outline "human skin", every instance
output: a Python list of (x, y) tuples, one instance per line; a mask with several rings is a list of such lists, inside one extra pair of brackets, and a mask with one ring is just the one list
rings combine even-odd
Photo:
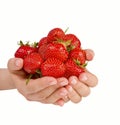
[[(72, 101), (73, 103), (77, 103), (81, 101), (82, 97), (85, 97), (89, 95), (90, 93), (90, 88), (96, 86), (98, 82), (98, 80), (96, 76), (88, 71), (87, 70), (83, 73), (77, 78), (76, 76), (72, 76), (68, 79), (64, 78), (65, 77), (57, 78), (57, 79), (53, 77), (44, 77), (36, 79), (32, 79), (30, 80), (28, 85), (25, 84), (26, 80), (24, 72), (21, 70), (23, 66), (23, 60), (19, 58), (10, 58), (8, 62), (8, 68), (5, 69), (1, 68), (0, 71), (0, 80), (1, 80), (0, 84), (0, 88), (1, 90), (12, 89), (17, 89), (27, 100), (32, 101), (37, 101), (46, 104), (56, 104), (62, 106), (63, 106), (65, 102)], [(88, 61), (90, 61), (92, 60), (94, 56), (94, 52), (91, 50), (87, 49), (86, 52), (86, 56)]]

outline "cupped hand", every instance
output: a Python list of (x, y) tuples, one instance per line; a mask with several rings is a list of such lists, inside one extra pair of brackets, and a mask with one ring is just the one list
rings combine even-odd
[(22, 71), (23, 64), (23, 60), (19, 58), (10, 58), (8, 62), (8, 68), (12, 78), (14, 85), (16, 88), (27, 100), (32, 101), (38, 101), (42, 103), (48, 104), (52, 104), (63, 105), (65, 101), (69, 101), (68, 100), (66, 97), (67, 93), (68, 93), (64, 86), (68, 85), (68, 80), (65, 78), (59, 78), (55, 79), (54, 77), (44, 77), (36, 79), (31, 79), (28, 84), (27, 86), (26, 83), (26, 76), (23, 70)]
[[(68, 97), (72, 102), (77, 103), (81, 101), (82, 97), (85, 97), (89, 95), (90, 93), (90, 88), (96, 86), (98, 82), (98, 78), (94, 74), (90, 72), (86, 69), (86, 71), (80, 74), (79, 77), (73, 76), (72, 75), (69, 79), (69, 85), (66, 85), (65, 89), (66, 88), (68, 92)], [(94, 56), (94, 52), (90, 49), (86, 49), (85, 51), (86, 53), (86, 57), (88, 61), (91, 61), (92, 60)]]

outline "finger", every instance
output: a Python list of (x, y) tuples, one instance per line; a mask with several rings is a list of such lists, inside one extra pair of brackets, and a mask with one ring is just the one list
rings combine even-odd
[(62, 106), (70, 100), (68, 96), (66, 96), (58, 100), (53, 104), (57, 105)]
[(88, 96), (90, 93), (90, 88), (86, 85), (80, 81), (78, 79), (76, 76), (71, 76), (69, 79), (69, 83), (78, 94), (84, 97)]
[(44, 95), (46, 95), (46, 97), (50, 96), (51, 94), (59, 88), (64, 86), (68, 85), (68, 80), (66, 78), (62, 77), (61, 78), (57, 78), (57, 84), (56, 84), (45, 89), (40, 92)]
[(53, 104), (58, 105), (62, 107), (65, 103), (63, 99), (60, 99)]
[(86, 58), (89, 62), (90, 61), (94, 58), (94, 54), (95, 55), (93, 50), (89, 49), (85, 49), (86, 54)]
[(64, 88), (66, 88), (68, 92), (68, 96), (70, 100), (74, 103), (77, 103), (81, 101), (82, 97), (73, 89), (71, 85), (68, 85)]
[(64, 78), (58, 78), (57, 80), (57, 84), (50, 86), (49, 86), (46, 88), (34, 93), (31, 95), (29, 95), (33, 98), (35, 99), (33, 100), (41, 100), (45, 99), (53, 93), (60, 87), (64, 86), (68, 84), (68, 80), (67, 79), (63, 77)]
[(9, 70), (10, 71), (14, 71), (22, 69), (23, 65), (23, 60), (20, 58), (12, 58), (8, 60), (8, 62), (7, 66)]
[(57, 90), (51, 95), (47, 98), (46, 99), (47, 104), (48, 103), (52, 103), (53, 104), (58, 100), (65, 97), (65, 95), (66, 97), (68, 93), (67, 90), (63, 87)]
[(39, 96), (40, 94), (45, 96), (43, 97), (46, 98), (52, 94), (53, 92), (54, 94), (54, 90), (55, 92), (58, 88), (68, 85), (68, 80), (66, 78), (62, 77), (61, 78), (57, 78), (57, 84), (56, 84), (52, 86), (50, 86), (46, 88), (39, 92)]
[(93, 74), (87, 71), (85, 72), (80, 74), (79, 79), (80, 81), (84, 83), (90, 87), (93, 87), (97, 85), (98, 83), (98, 78)]
[(30, 92), (30, 94), (39, 92), (39, 91), (43, 90), (48, 87), (53, 85), (57, 84), (57, 80), (53, 77), (46, 77), (48, 76), (40, 78), (35, 79), (31, 79), (28, 84), (29, 85), (24, 84), (25, 86), (24, 85), (25, 88), (29, 95)]
[(64, 77), (60, 77), (62, 78), (57, 78), (57, 83), (58, 87), (68, 85), (68, 80)]
[(31, 94), (36, 93), (48, 87), (49, 86), (51, 86), (57, 84), (57, 80), (55, 78), (51, 77), (41, 77), (43, 78), (31, 79), (27, 85), (26, 84), (26, 79), (21, 79), (21, 81), (19, 77), (18, 83), (16, 79), (16, 88), (18, 88), (19, 92), (25, 96), (25, 97), (30, 95)]

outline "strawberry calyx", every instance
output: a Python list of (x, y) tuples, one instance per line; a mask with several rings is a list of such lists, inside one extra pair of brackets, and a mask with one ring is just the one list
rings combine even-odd
[(18, 43), (18, 45), (23, 46), (29, 46), (29, 41), (26, 42), (26, 44), (22, 42), (24, 41), (20, 40)]
[(69, 52), (75, 48), (75, 46), (71, 45), (70, 44), (67, 48), (68, 52)]
[(88, 62), (81, 65), (80, 66), (81, 68), (85, 68), (88, 64), (88, 63)]
[(39, 47), (38, 46), (38, 42), (34, 42), (30, 44), (30, 41), (26, 41), (26, 43), (23, 43), (23, 41), (21, 39), (18, 43), (18, 45), (23, 46), (29, 46), (35, 48)]
[[(68, 50), (68, 49), (71, 44), (71, 40), (64, 41), (64, 40), (56, 38), (57, 40), (52, 42), (61, 44)], [(68, 52), (69, 52), (70, 51), (68, 51)]]
[(35, 42), (30, 45), (30, 46), (36, 48), (38, 47), (38, 42)]
[(88, 65), (88, 62), (83, 64), (81, 64), (80, 60), (76, 59), (73, 59), (73, 60), (79, 67), (84, 68)]

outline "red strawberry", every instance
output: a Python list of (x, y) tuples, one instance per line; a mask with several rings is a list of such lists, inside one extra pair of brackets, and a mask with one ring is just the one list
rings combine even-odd
[(38, 43), (38, 48), (42, 46), (43, 45), (47, 44), (48, 42), (47, 37), (43, 37), (43, 39), (42, 37)]
[(23, 58), (23, 59), (29, 54), (33, 52), (37, 52), (37, 50), (38, 50), (36, 46), (37, 46), (37, 43), (33, 43), (36, 45), (34, 46), (32, 46), (27, 43), (28, 44), (23, 44), (22, 40), (21, 42), (20, 40), (20, 45), (21, 45), (16, 51), (14, 55), (15, 57), (19, 58)]
[(84, 68), (78, 65), (77, 65), (75, 61), (71, 59), (68, 59), (66, 63), (65, 62), (66, 70), (65, 75), (64, 76), (68, 78), (71, 76), (77, 76), (77, 78), (80, 74), (80, 73), (84, 72)]
[(62, 40), (65, 35), (64, 31), (60, 28), (55, 28), (51, 30), (50, 30), (47, 36), (49, 42), (55, 41), (59, 39), (61, 40), (61, 38)]
[(46, 59), (52, 57), (57, 58), (63, 62), (67, 60), (68, 56), (68, 52), (63, 44), (59, 43), (49, 43), (46, 48), (46, 50), (44, 54), (45, 58)]
[(62, 77), (64, 75), (65, 71), (65, 66), (63, 62), (55, 58), (49, 58), (44, 62), (42, 63), (41, 68), (41, 72), (42, 76), (52, 76), (58, 78), (58, 77)]
[(69, 41), (70, 40), (71, 41), (71, 45), (69, 47), (70, 51), (71, 50), (75, 48), (80, 48), (81, 47), (81, 43), (77, 36), (73, 34), (67, 34), (65, 35), (63, 40), (65, 41)]
[(79, 61), (79, 63), (80, 65), (85, 64), (86, 59), (86, 55), (85, 51), (79, 48), (78, 48), (71, 50), (69, 56), (69, 58), (72, 58), (74, 60)]
[(27, 73), (31, 74), (35, 74), (38, 69), (39, 71), (42, 61), (43, 63), (43, 61), (40, 55), (38, 54), (40, 53), (35, 52), (33, 53), (31, 53), (24, 58), (24, 63), (23, 68)]
[(41, 38), (38, 44), (38, 52), (43, 59), (44, 59), (44, 55), (47, 48), (48, 40), (47, 42), (47, 37), (43, 37), (42, 40)]

